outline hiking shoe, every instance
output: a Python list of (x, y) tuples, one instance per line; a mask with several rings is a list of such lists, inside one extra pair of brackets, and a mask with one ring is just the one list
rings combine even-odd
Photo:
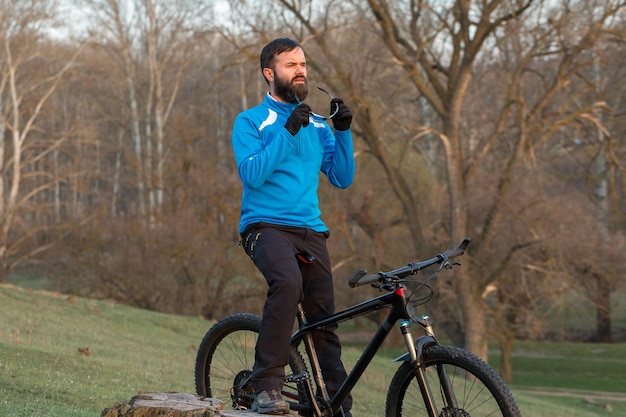
[(255, 400), (252, 406), (251, 410), (263, 414), (281, 415), (289, 413), (289, 405), (282, 398), (279, 390), (269, 390), (267, 391), (263, 391), (255, 395)]

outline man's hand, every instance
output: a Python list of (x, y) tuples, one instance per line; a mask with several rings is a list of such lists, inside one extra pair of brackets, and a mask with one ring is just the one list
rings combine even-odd
[(294, 136), (297, 134), (301, 127), (306, 127), (309, 123), (309, 116), (311, 109), (309, 105), (303, 103), (301, 104), (293, 110), (284, 127)]
[(349, 129), (351, 125), (352, 119), (352, 114), (349, 108), (344, 104), (342, 99), (338, 98), (333, 98), (330, 103), (330, 109), (331, 115), (335, 110), (338, 105), (339, 109), (337, 113), (331, 120), (333, 121), (334, 128), (339, 131), (344, 131)]

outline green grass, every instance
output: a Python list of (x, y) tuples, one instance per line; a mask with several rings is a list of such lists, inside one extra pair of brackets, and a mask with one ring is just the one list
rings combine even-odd
[[(514, 381), (509, 384), (516, 397), (524, 416), (591, 416), (605, 417), (626, 415), (626, 351), (625, 344), (556, 343), (540, 342), (517, 342), (514, 349), (512, 363), (514, 371)], [(497, 352), (490, 352), (490, 361), (494, 367), (498, 369), (499, 356)]]
[[(170, 391), (193, 392), (193, 369), (196, 347), (210, 323), (198, 319), (166, 315), (118, 305), (114, 303), (70, 298), (42, 292), (31, 292), (13, 288), (1, 288), (0, 293), (0, 313), (2, 317), (0, 332), (0, 416), (98, 416), (103, 409), (130, 398), (141, 391)], [(90, 354), (79, 353), (88, 349)]]
[[(626, 389), (626, 357), (624, 344), (554, 343), (524, 342), (517, 342), (513, 353), (514, 385), (522, 387), (537, 387), (537, 381), (541, 381), (542, 387), (561, 388), (568, 388), (574, 390), (591, 390), (624, 393)], [(496, 353), (491, 355), (494, 363), (500, 359)]]
[[(5, 286), (0, 289), (0, 415), (8, 417), (98, 417), (104, 408), (130, 399), (140, 391), (172, 391), (194, 393), (193, 370), (197, 346), (211, 323), (196, 318), (167, 315), (124, 306), (111, 302), (97, 301)], [(611, 417), (626, 414), (626, 363), (624, 345), (606, 345), (563, 343), (518, 343), (514, 352), (515, 381), (511, 386), (525, 417), (546, 416), (584, 416)], [(383, 416), (386, 390), (398, 364), (389, 362), (398, 354), (390, 348), (374, 360), (355, 389), (354, 415), (360, 417)], [(357, 359), (359, 352), (356, 347), (348, 346), (344, 349), (344, 360), (349, 368)], [(497, 352), (493, 351), (491, 360), (497, 364)], [(612, 411), (604, 409), (608, 403)], [(88, 347), (90, 355), (83, 353)]]

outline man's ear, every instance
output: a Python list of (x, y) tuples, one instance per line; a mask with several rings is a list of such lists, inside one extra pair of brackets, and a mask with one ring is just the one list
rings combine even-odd
[(264, 68), (263, 70), (263, 74), (268, 82), (273, 82), (274, 80), (274, 71), (270, 68)]

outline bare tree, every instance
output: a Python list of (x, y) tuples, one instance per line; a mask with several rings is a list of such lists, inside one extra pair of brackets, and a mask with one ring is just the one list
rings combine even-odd
[[(614, 42), (600, 44), (591, 51), (590, 55), (594, 62), (588, 77), (594, 87), (590, 94), (595, 102), (604, 102), (610, 111), (596, 114), (597, 123), (593, 124), (579, 137), (578, 146), (589, 147), (593, 150), (589, 169), (584, 171), (590, 174), (594, 200), (596, 204), (595, 213), (602, 242), (599, 246), (606, 250), (606, 255), (612, 258), (622, 245), (621, 229), (614, 226), (621, 223), (622, 215), (619, 206), (619, 195), (624, 193), (616, 183), (626, 168), (620, 156), (621, 141), (616, 137), (624, 129), (619, 127), (619, 120), (624, 119), (625, 103), (623, 98), (626, 94), (626, 88), (619, 80), (625, 77), (623, 65), (617, 64), (626, 49), (626, 29), (619, 30), (626, 22), (622, 13), (621, 19), (617, 18)], [(588, 293), (596, 308), (596, 340), (602, 342), (612, 342), (612, 320), (611, 295), (617, 288), (620, 281), (619, 274), (615, 274), (611, 269), (598, 272), (594, 270), (590, 284), (583, 273), (583, 282), (587, 288), (591, 287)], [(618, 266), (617, 259), (610, 263)]]
[[(0, 234), (0, 282), (6, 280), (6, 274), (18, 264), (49, 248), (57, 239), (34, 239), (46, 231), (57, 226), (46, 221), (41, 224), (25, 222), (29, 215), (46, 209), (49, 200), (40, 198), (46, 193), (56, 188), (60, 179), (42, 163), (48, 158), (55, 159), (57, 151), (67, 137), (62, 133), (47, 131), (42, 122), (47, 102), (57, 90), (63, 78), (73, 67), (81, 47), (68, 52), (48, 41), (46, 31), (54, 20), (54, 1), (2, 1), (0, 8)], [(53, 204), (57, 211), (60, 200), (56, 199)]]
[[(483, 163), (506, 132), (513, 127), (518, 133), (512, 140), (501, 171), (493, 173), (497, 179), (490, 205), (486, 209), (471, 251), (475, 267), (460, 270), (456, 283), (465, 325), (465, 346), (486, 358), (486, 312), (482, 307), (482, 294), (494, 277), (483, 270), (490, 263), (496, 265), (510, 256), (490, 261), (496, 238), (501, 231), (501, 220), (508, 212), (507, 201), (515, 189), (515, 178), (521, 163), (563, 127), (592, 119), (598, 108), (597, 103), (580, 104), (570, 100), (564, 105), (560, 100), (566, 92), (566, 86), (576, 79), (579, 72), (587, 63), (585, 55), (602, 36), (604, 30), (624, 6), (622, 2), (596, 3), (588, 19), (579, 29), (577, 37), (564, 37), (564, 23), (568, 21), (571, 29), (570, 10), (567, 4), (544, 12), (542, 8), (550, 6), (541, 2), (492, 2), (488, 4), (457, 2), (451, 8), (442, 10), (426, 2), (414, 4), (402, 13), (409, 19), (400, 19), (401, 10), (382, 1), (368, 1), (379, 24), (385, 41), (416, 87), (440, 117), (439, 132), (445, 155), (450, 217), (450, 235), (453, 242), (470, 233), (475, 220), (470, 219), (471, 184), (475, 168)], [(499, 108), (500, 116), (493, 121), (491, 132), (476, 143), (462, 131), (463, 122), (467, 109), (465, 105), (477, 60), (488, 55), (485, 50), (486, 45), (493, 45), (501, 54), (493, 55), (493, 59), (513, 58), (502, 46), (506, 45), (512, 51), (518, 50), (521, 55), (507, 61), (511, 76), (504, 90), (510, 93)], [(552, 57), (557, 69), (542, 72), (541, 83), (529, 83), (535, 70), (548, 57)], [(523, 42), (508, 44), (507, 33), (525, 34), (519, 23), (524, 24), (529, 35)], [(513, 242), (510, 251), (527, 244), (532, 241)]]
[[(163, 91), (178, 91), (170, 104), (163, 130), (162, 202), (159, 209), (156, 227), (146, 227), (149, 223), (136, 209), (136, 153), (127, 116), (132, 113), (125, 93), (127, 84), (117, 60), (110, 58), (116, 47), (108, 49), (106, 42), (91, 45), (84, 55), (84, 69), (74, 80), (81, 86), (72, 99), (82, 103), (79, 123), (92, 129), (88, 136), (97, 143), (98, 152), (91, 155), (91, 166), (100, 168), (98, 192), (80, 196), (95, 220), (77, 230), (64, 244), (64, 253), (58, 256), (57, 282), (66, 290), (99, 297), (111, 297), (132, 305), (171, 312), (215, 317), (245, 303), (231, 301), (240, 298), (240, 289), (246, 287), (249, 295), (244, 302), (252, 304), (263, 297), (255, 290), (263, 282), (251, 278), (249, 262), (239, 264), (236, 259), (238, 210), (239, 196), (232, 191), (238, 184), (234, 162), (225, 151), (228, 142), (225, 112), (239, 104), (241, 98), (229, 93), (238, 87), (239, 80), (223, 68), (232, 68), (230, 51), (208, 33), (189, 33), (177, 48), (181, 54), (193, 50), (193, 54), (183, 55), (190, 60), (179, 73), (164, 65)], [(137, 74), (138, 108), (144, 110), (152, 107), (149, 70)], [(142, 150), (156, 152), (158, 135), (153, 131), (149, 141), (142, 139)], [(133, 59), (138, 68), (149, 69), (147, 56), (138, 53)], [(148, 130), (146, 116), (140, 118), (141, 134)], [(112, 195), (116, 210), (103, 210)], [(147, 191), (146, 210), (151, 207)], [(89, 182), (85, 175), (80, 181)]]
[(131, 138), (136, 176), (138, 213), (153, 227), (157, 222), (164, 202), (164, 169), (169, 147), (166, 128), (186, 70), (195, 47), (190, 40), (204, 22), (207, 3), (197, 2), (191, 4), (181, 1), (136, 0), (132, 2), (113, 0), (85, 0), (86, 11), (93, 16), (92, 37), (103, 49), (111, 54), (117, 64), (117, 71), (124, 79), (124, 90), (119, 93), (124, 95), (124, 101), (128, 109), (126, 135)]
[[(550, 163), (557, 168), (569, 149), (578, 148), (581, 142), (596, 142), (598, 131), (610, 142), (611, 132), (602, 115), (611, 111), (597, 76), (593, 57), (597, 50), (617, 40), (619, 23), (615, 21), (624, 7), (624, 2), (578, 2), (574, 4), (563, 3), (560, 7), (536, 15), (545, 25), (520, 20), (523, 26), (511, 25), (507, 36), (514, 40), (505, 50), (500, 47), (506, 43), (499, 41), (497, 50), (511, 57), (508, 62), (517, 62), (518, 68), (511, 84), (517, 92), (511, 106), (517, 114), (515, 125), (520, 133), (516, 141), (520, 146), (517, 168), (511, 167), (513, 173), (518, 173), (523, 161), (536, 164)], [(572, 273), (567, 265), (587, 264), (583, 255), (573, 255), (584, 246), (590, 255), (611, 245), (590, 245), (594, 241), (621, 241), (618, 236), (610, 237), (600, 232), (608, 226), (596, 216), (595, 223), (580, 233), (575, 232), (592, 220), (582, 216), (575, 216), (575, 207), (587, 199), (582, 192), (577, 199), (572, 194), (569, 217), (578, 219), (568, 227), (568, 237), (560, 236), (559, 229), (544, 228), (520, 241), (530, 243), (534, 241), (545, 251), (552, 252), (551, 263), (561, 265), (562, 271), (556, 275), (563, 278), (567, 276), (571, 285), (573, 277), (580, 275), (580, 270)], [(594, 298), (597, 305), (610, 305), (610, 289), (599, 284), (614, 281), (609, 270), (597, 275), (598, 265), (594, 265), (594, 274), (587, 273), (584, 281), (598, 283)], [(487, 242), (492, 242), (498, 231), (490, 221), (505, 218), (507, 205), (502, 205), (498, 210), (495, 206), (485, 211), (492, 233)], [(513, 174), (508, 187), (501, 182), (496, 190), (509, 190), (504, 195), (518, 193), (519, 174)], [(565, 228), (566, 218), (560, 218), (560, 228)], [(541, 264), (542, 258), (538, 257), (537, 270), (544, 269)], [(602, 204), (598, 204), (596, 212), (600, 213)], [(510, 293), (509, 287), (500, 289)], [(528, 223), (535, 225), (540, 222), (536, 221)], [(561, 212), (556, 206), (553, 211)], [(599, 294), (605, 299), (600, 302)], [(563, 271), (571, 272), (564, 276)]]

